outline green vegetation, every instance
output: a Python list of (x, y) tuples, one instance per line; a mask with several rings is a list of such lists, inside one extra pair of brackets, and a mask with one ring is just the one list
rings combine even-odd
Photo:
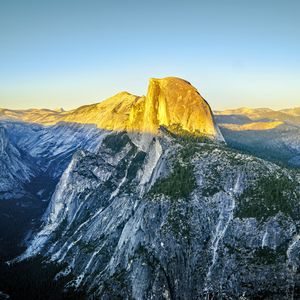
[(169, 128), (166, 129), (170, 135), (176, 138), (176, 140), (182, 143), (188, 142), (188, 143), (192, 142), (201, 143), (212, 143), (212, 141), (209, 136), (202, 133), (203, 132), (197, 131), (192, 133), (188, 131), (183, 129), (180, 124), (174, 124), (167, 127)]
[[(129, 296), (130, 294), (131, 296), (131, 292), (128, 288), (128, 284), (126, 283), (126, 279), (125, 274), (126, 276), (126, 270), (124, 269), (120, 269), (115, 273), (108, 278), (107, 280), (102, 283), (103, 288), (102, 293), (102, 297), (105, 299), (111, 299), (120, 300), (124, 299), (124, 294)], [(94, 299), (100, 299), (99, 296), (95, 296), (91, 298)], [(128, 298), (131, 299), (131, 297)]]
[(195, 189), (196, 185), (196, 180), (193, 171), (193, 167), (190, 165), (186, 165), (184, 166), (177, 162), (173, 167), (172, 173), (167, 177), (160, 180), (154, 184), (149, 194), (163, 194), (175, 200), (188, 197), (193, 190)]
[(160, 264), (159, 261), (152, 252), (149, 251), (144, 245), (140, 244), (137, 248), (135, 252), (135, 256), (142, 259), (146, 264), (148, 266), (152, 268), (152, 269), (156, 269), (159, 264)]
[(78, 247), (79, 245), (80, 251), (81, 252), (83, 252), (87, 254), (93, 253), (95, 250), (95, 246), (90, 243), (85, 241), (79, 240), (77, 243)]
[(176, 138), (176, 142), (180, 143), (180, 150), (174, 155), (170, 159), (172, 166), (171, 174), (164, 178), (156, 182), (150, 191), (150, 195), (163, 194), (175, 200), (182, 198), (187, 198), (196, 187), (196, 181), (194, 173), (194, 168), (192, 165), (191, 160), (194, 154), (201, 151), (204, 146), (200, 143), (214, 144), (215, 143), (206, 136), (202, 134), (193, 134), (184, 130), (180, 126), (174, 125), (167, 128), (168, 134)]
[(122, 148), (126, 146), (126, 144), (130, 142), (128, 135), (123, 132), (121, 132), (117, 133), (111, 134), (105, 137), (102, 142), (104, 146), (110, 149), (115, 153), (119, 152)]
[(225, 246), (228, 253), (230, 255), (234, 254), (239, 255), (241, 253), (241, 249), (237, 247), (235, 247), (235, 246), (225, 242), (224, 245)]
[(300, 199), (299, 188), (296, 180), (290, 178), (284, 174), (277, 175), (279, 176), (273, 175), (261, 177), (255, 185), (249, 186), (239, 198), (239, 204), (236, 213), (236, 217), (245, 218), (255, 218), (261, 221), (265, 220), (269, 217), (274, 216), (279, 212), (280, 212), (294, 219), (299, 219), (300, 203)]
[(208, 197), (212, 196), (218, 192), (219, 192), (222, 190), (223, 190), (221, 182), (222, 177), (221, 174), (220, 170), (218, 168), (218, 164), (215, 164), (211, 166), (211, 168), (205, 178), (206, 182), (205, 187), (203, 187), (202, 191), (202, 195), (206, 196), (204, 197)]
[(280, 258), (284, 262), (286, 258), (286, 247), (282, 245), (276, 249), (268, 248), (270, 247), (265, 247), (259, 248), (255, 250), (254, 255), (251, 262), (259, 265), (270, 265), (275, 264)]
[(169, 210), (167, 218), (167, 222), (164, 226), (163, 228), (163, 232), (169, 232), (169, 230), (171, 230), (176, 238), (179, 239), (181, 238), (185, 240), (189, 243), (191, 239), (191, 230), (189, 222), (188, 223), (190, 213), (189, 212), (189, 208), (185, 206), (181, 207), (181, 210), (178, 204), (177, 206), (176, 203), (173, 203)]
[(146, 153), (142, 151), (139, 151), (133, 158), (128, 169), (127, 176), (128, 179), (134, 179), (138, 171), (141, 167), (145, 159), (146, 155)]

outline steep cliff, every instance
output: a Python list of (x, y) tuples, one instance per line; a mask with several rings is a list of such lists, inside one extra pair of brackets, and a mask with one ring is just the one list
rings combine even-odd
[(131, 123), (131, 128), (146, 132), (148, 131), (157, 133), (160, 126), (170, 127), (171, 126), (179, 126), (184, 130), (193, 133), (205, 134), (209, 136), (218, 138), (221, 136), (214, 122), (211, 110), (208, 104), (191, 84), (179, 78), (169, 77), (170, 78), (158, 79), (150, 79), (147, 96), (144, 99), (145, 102), (143, 115), (143, 126), (141, 129), (139, 124), (135, 125), (136, 118), (132, 118)]
[(77, 277), (67, 285), (76, 288), (84, 287), (88, 295), (101, 299), (121, 298), (126, 299), (189, 299), (216, 298), (235, 299), (242, 296), (251, 298), (268, 296), (272, 299), (289, 299), (293, 295), (299, 295), (299, 259), (300, 244), (299, 236), (299, 174), (264, 161), (232, 150), (227, 147), (206, 139), (176, 136), (164, 130), (159, 135), (147, 140), (135, 133), (112, 133), (105, 137), (97, 154), (84, 151), (78, 151), (61, 178), (44, 219), (45, 223), (22, 258), (42, 254), (47, 260), (68, 264), (67, 268), (57, 276), (64, 276), (71, 272)]

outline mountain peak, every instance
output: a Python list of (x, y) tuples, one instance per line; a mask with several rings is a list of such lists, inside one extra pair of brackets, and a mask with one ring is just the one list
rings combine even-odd
[(108, 130), (123, 131), (146, 132), (154, 134), (158, 133), (161, 126), (168, 127), (178, 127), (188, 132), (195, 134), (204, 134), (210, 137), (223, 140), (222, 136), (217, 126), (214, 121), (212, 112), (209, 105), (192, 85), (186, 80), (174, 77), (167, 77), (162, 79), (154, 78), (150, 79), (146, 97), (133, 95), (125, 91), (121, 92), (102, 102), (90, 105), (86, 105), (73, 110), (55, 114), (51, 113), (43, 114), (35, 113), (34, 117), (28, 113), (14, 114), (14, 117), (29, 122), (35, 122), (49, 125), (61, 122), (70, 122), (86, 124), (93, 124), (102, 129)]
[(218, 131), (214, 122), (212, 112), (209, 105), (194, 87), (188, 81), (175, 77), (168, 77), (163, 79), (151, 78), (150, 80), (145, 105), (145, 120), (144, 124), (151, 127), (151, 131), (156, 131), (161, 126), (167, 126), (178, 125), (183, 129), (192, 133), (199, 133), (214, 136), (218, 135)]

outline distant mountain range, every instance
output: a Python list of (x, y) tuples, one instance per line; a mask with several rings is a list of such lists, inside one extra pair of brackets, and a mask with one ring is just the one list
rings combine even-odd
[(218, 111), (215, 112), (215, 117), (223, 135), (229, 145), (240, 150), (244, 150), (269, 160), (279, 162), (293, 166), (300, 167), (300, 108), (285, 109), (277, 111), (271, 109), (265, 108), (252, 109), (248, 108), (241, 108), (232, 110)]
[[(233, 109), (221, 111), (214, 111), (215, 115), (222, 116), (225, 123), (230, 123), (231, 120), (235, 124), (239, 124), (239, 123), (243, 124), (260, 123), (264, 126), (264, 123), (268, 123), (276, 120), (279, 124), (274, 124), (273, 128), (274, 128), (284, 123), (292, 125), (300, 126), (300, 107), (296, 108), (292, 108), (279, 110), (274, 110), (267, 108), (243, 108)], [(235, 116), (244, 116), (247, 117), (238, 121), (237, 118), (235, 120)], [(259, 130), (259, 126), (257, 126), (257, 130)]]
[(300, 298), (300, 172), (299, 109), (276, 111), (268, 109), (242, 109), (213, 113), (209, 105), (189, 82), (175, 77), (150, 80), (147, 95), (141, 97), (122, 92), (103, 102), (84, 106), (71, 111), (33, 110), (18, 111), (2, 109), (0, 117), (0, 197), (0, 251), (2, 260), (11, 262), (0, 266), (0, 298), (6, 295), (14, 299), (41, 299), (62, 299), (293, 299)]

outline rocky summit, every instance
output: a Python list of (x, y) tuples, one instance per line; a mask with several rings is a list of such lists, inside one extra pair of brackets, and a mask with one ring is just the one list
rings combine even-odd
[[(26, 270), (31, 270), (37, 261), (45, 267), (56, 265), (46, 274), (51, 274), (50, 283), (63, 282), (62, 293), (72, 290), (83, 298), (94, 299), (298, 299), (300, 294), (300, 174), (298, 169), (292, 169), (231, 148), (224, 141), (208, 104), (189, 83), (181, 79), (171, 77), (163, 79), (151, 79), (146, 97), (137, 97), (124, 92), (98, 104), (85, 106), (69, 112), (57, 111), (48, 118), (55, 116), (56, 120), (35, 120), (35, 125), (6, 118), (2, 123), (5, 128), (5, 145), (12, 144), (14, 148), (5, 147), (5, 156), (9, 151), (19, 159), (17, 150), (29, 154), (41, 171), (57, 182), (39, 228), (27, 235), (27, 248), (21, 255), (10, 261), (10, 268), (14, 269), (27, 262)], [(7, 288), (0, 282), (1, 291), (8, 295), (14, 295), (14, 288)], [(35, 175), (28, 172), (27, 181)], [(3, 276), (2, 283), (8, 277)]]
[(135, 96), (126, 92), (122, 92), (106, 100), (96, 104), (83, 106), (71, 111), (57, 110), (52, 111), (44, 109), (40, 110), (15, 111), (2, 109), (0, 112), (0, 118), (15, 119), (49, 125), (61, 122), (70, 122), (88, 124), (95, 124), (98, 128), (107, 130), (158, 133), (159, 126), (179, 126), (183, 129), (192, 133), (209, 135), (213, 138), (222, 139), (220, 132), (214, 122), (212, 113), (208, 104), (191, 84), (185, 80), (173, 77), (159, 79), (150, 79), (147, 95), (141, 97)]

